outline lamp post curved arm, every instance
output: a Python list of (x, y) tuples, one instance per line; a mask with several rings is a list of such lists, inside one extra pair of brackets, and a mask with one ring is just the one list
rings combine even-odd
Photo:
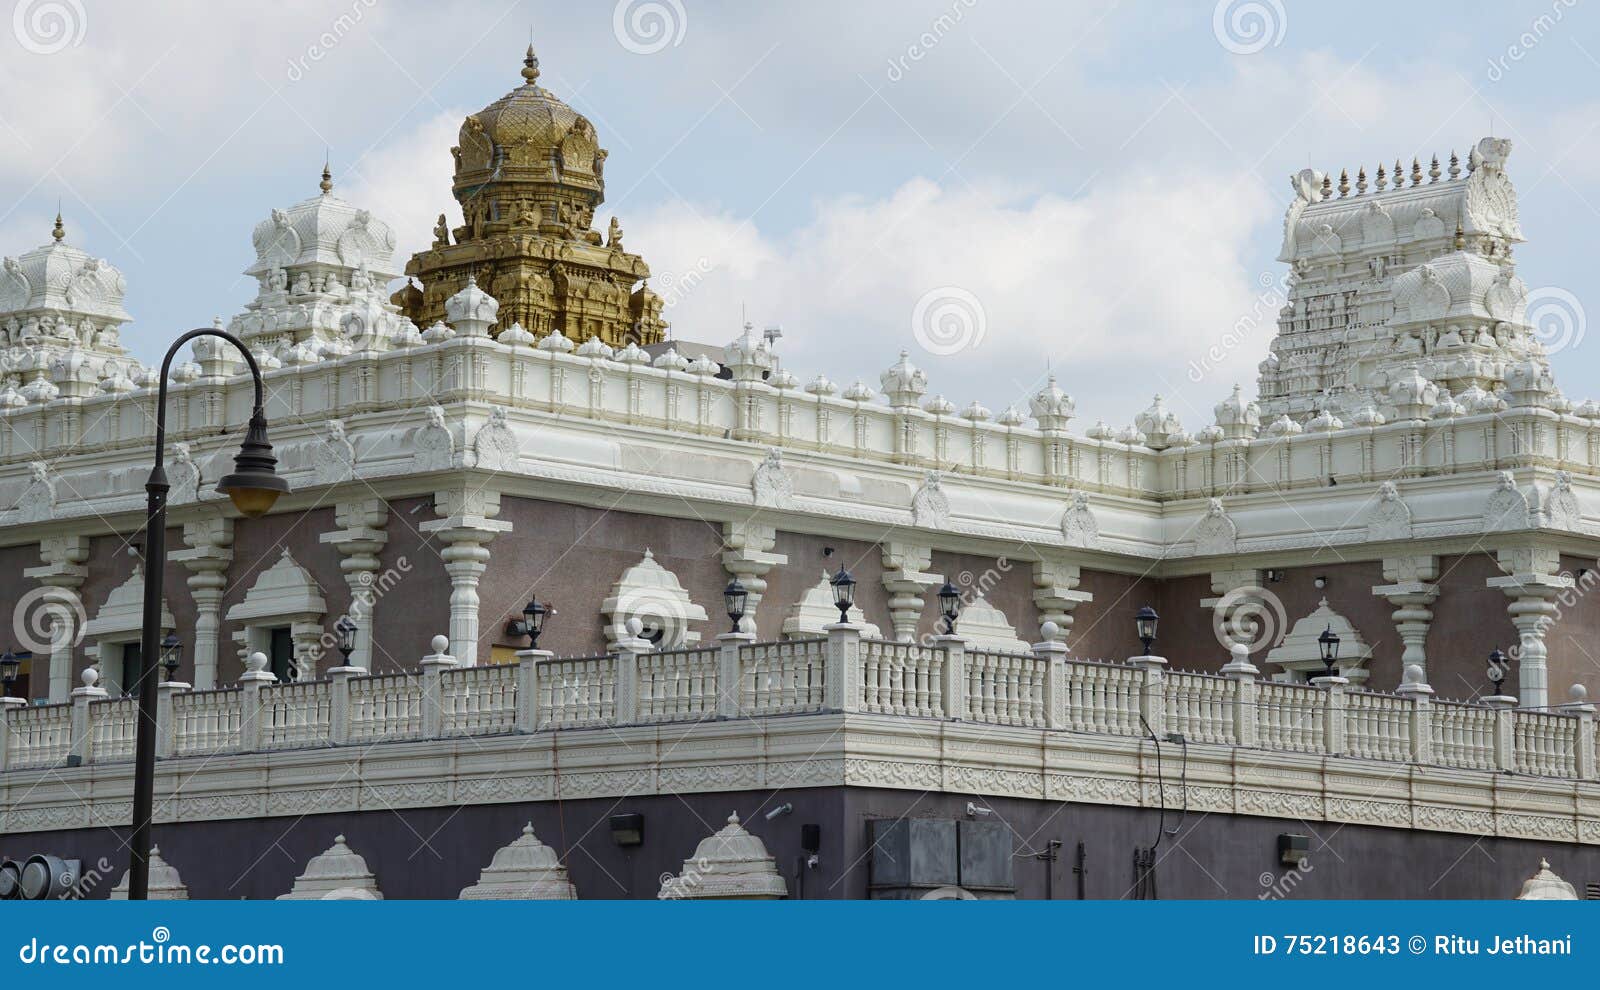
[(145, 560), (140, 665), (136, 687), (138, 693), (132, 833), (129, 845), (130, 855), (128, 893), (130, 900), (147, 900), (156, 751), (159, 663), (161, 654), (162, 588), (164, 580), (166, 513), (169, 484), (164, 471), (164, 446), (169, 374), (173, 359), (184, 345), (198, 337), (215, 336), (234, 346), (246, 359), (254, 387), (254, 404), (245, 439), (235, 460), (235, 471), (219, 481), (218, 486), (247, 517), (266, 513), (278, 496), (287, 491), (287, 484), (275, 473), (264, 410), (264, 386), (258, 362), (239, 338), (218, 328), (199, 328), (183, 334), (171, 345), (161, 364), (157, 399), (154, 464), (146, 485)]

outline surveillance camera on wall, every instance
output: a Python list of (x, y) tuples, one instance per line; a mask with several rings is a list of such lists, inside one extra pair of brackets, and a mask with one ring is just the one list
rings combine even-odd
[(979, 806), (972, 802), (968, 802), (966, 806), (966, 814), (970, 817), (984, 817), (992, 815), (994, 812), (989, 807)]

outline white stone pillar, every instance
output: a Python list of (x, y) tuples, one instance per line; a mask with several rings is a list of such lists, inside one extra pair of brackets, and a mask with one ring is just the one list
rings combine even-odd
[(755, 632), (729, 632), (716, 637), (719, 648), (718, 665), (718, 694), (716, 711), (719, 718), (736, 718), (743, 714), (742, 691), (742, 666), (739, 653), (743, 646), (756, 640)]
[(241, 726), (239, 736), (239, 747), (241, 752), (259, 751), (262, 732), (262, 716), (260, 692), (263, 687), (276, 683), (277, 677), (268, 669), (268, 657), (260, 651), (249, 654), (245, 661), (246, 669), (240, 678), (239, 685), (241, 692)]
[(532, 733), (542, 728), (540, 717), (540, 691), (541, 667), (554, 658), (552, 651), (537, 649), (518, 650), (516, 654), (519, 662), (517, 682), (516, 728), (519, 732)]
[(968, 714), (966, 664), (967, 640), (959, 635), (939, 635), (934, 638), (934, 646), (946, 651), (941, 688), (943, 711), (945, 717), (957, 720), (966, 719)]
[(724, 546), (721, 557), (725, 569), (739, 581), (747, 593), (746, 612), (741, 624), (741, 631), (755, 634), (757, 630), (757, 610), (767, 588), (766, 576), (772, 567), (786, 565), (788, 556), (770, 552), (775, 543), (776, 531), (772, 526), (759, 524), (751, 520), (739, 522), (726, 522), (723, 527)]
[(1578, 778), (1584, 780), (1594, 780), (1597, 774), (1595, 737), (1594, 733), (1596, 706), (1589, 702), (1587, 691), (1582, 684), (1574, 683), (1569, 692), (1569, 701), (1560, 707), (1560, 711), (1576, 717), (1577, 723), (1575, 766)]
[(1426, 671), (1426, 640), (1433, 616), (1431, 606), (1438, 596), (1438, 589), (1433, 583), (1438, 577), (1438, 557), (1422, 555), (1397, 558), (1387, 558), (1383, 561), (1384, 577), (1390, 583), (1372, 587), (1372, 593), (1386, 598), (1395, 608), (1392, 618), (1403, 645), (1401, 660), (1403, 668), (1415, 665)]
[(26, 699), (5, 696), (0, 698), (0, 772), (9, 769), (9, 756), (10, 722), (15, 717), (13, 713), (24, 710), (27, 706)]
[(830, 711), (850, 713), (861, 711), (861, 637), (863, 626), (852, 623), (833, 623), (824, 627), (827, 637), (825, 660), (825, 707)]
[(70, 732), (68, 766), (80, 766), (92, 762), (92, 727), (90, 721), (90, 704), (107, 698), (107, 691), (96, 686), (99, 676), (98, 671), (93, 667), (86, 667), (81, 676), (82, 686), (71, 691)]
[(191, 687), (189, 683), (167, 681), (158, 684), (157, 709), (157, 728), (156, 757), (167, 758), (176, 754), (177, 732), (175, 714), (175, 696), (189, 691)]
[(1345, 694), (1349, 683), (1348, 679), (1341, 676), (1324, 676), (1311, 679), (1310, 683), (1327, 691), (1327, 702), (1324, 708), (1323, 741), (1325, 753), (1329, 755), (1342, 755), (1346, 750), (1347, 735)]
[(1266, 608), (1266, 593), (1263, 587), (1264, 571), (1257, 569), (1235, 570), (1212, 572), (1210, 576), (1213, 597), (1200, 600), (1201, 606), (1213, 612), (1213, 626), (1222, 630), (1227, 641), (1249, 644), (1256, 640), (1256, 630), (1245, 626), (1253, 619), (1270, 610)]
[(1560, 611), (1553, 600), (1563, 591), (1572, 587), (1572, 576), (1559, 573), (1559, 556), (1557, 550), (1545, 548), (1520, 548), (1497, 552), (1497, 562), (1506, 576), (1487, 579), (1488, 586), (1499, 589), (1511, 600), (1507, 610), (1519, 636), (1516, 655), (1522, 704), (1531, 708), (1543, 708), (1549, 705), (1546, 633)]
[(1257, 707), (1259, 669), (1250, 663), (1248, 647), (1241, 643), (1233, 643), (1230, 662), (1221, 668), (1221, 674), (1235, 680), (1234, 740), (1237, 745), (1248, 747), (1257, 746), (1259, 738), (1259, 723)]
[(223, 517), (212, 517), (184, 523), (183, 540), (189, 549), (170, 551), (167, 559), (183, 564), (189, 572), (187, 584), (196, 607), (196, 619), (193, 638), (193, 682), (197, 690), (211, 690), (217, 687), (220, 649), (221, 606), (228, 583), (226, 573), (232, 560), (233, 520)]
[(423, 657), (420, 663), (422, 679), (422, 736), (425, 740), (438, 738), (443, 734), (444, 718), (444, 705), (441, 674), (444, 670), (456, 668), (458, 664), (456, 658), (443, 652), (449, 645), (449, 639), (443, 636), (435, 636), (431, 644), (434, 652)]
[(1143, 675), (1140, 685), (1139, 710), (1150, 732), (1158, 739), (1163, 739), (1165, 732), (1165, 683), (1164, 672), (1168, 663), (1165, 658), (1152, 655), (1140, 655), (1128, 658), (1128, 664), (1142, 671)]
[(487, 546), (494, 536), (512, 529), (512, 523), (493, 519), (500, 507), (500, 493), (486, 489), (454, 489), (435, 493), (436, 510), (443, 518), (422, 523), (418, 530), (436, 537), (443, 544), (440, 554), (452, 584), (449, 606), (449, 636), (451, 653), (461, 666), (475, 666), (480, 625), (478, 585), (490, 558)]
[(1409, 665), (1404, 670), (1402, 682), (1395, 692), (1398, 696), (1410, 698), (1412, 705), (1410, 736), (1410, 756), (1413, 763), (1426, 764), (1432, 762), (1432, 698), (1434, 691), (1426, 682), (1423, 668), (1419, 665)]
[(387, 542), (388, 504), (381, 498), (374, 497), (339, 503), (335, 508), (335, 517), (340, 529), (320, 535), (320, 541), (335, 546), (341, 555), (340, 567), (352, 598), (347, 617), (355, 624), (354, 647), (348, 666), (372, 670), (373, 616), (377, 597), (388, 589), (380, 588), (377, 579), (380, 563), (378, 555)]
[(1046, 727), (1050, 729), (1065, 729), (1069, 725), (1066, 711), (1067, 677), (1066, 664), (1069, 650), (1062, 640), (1064, 636), (1060, 628), (1051, 619), (1041, 623), (1041, 640), (1032, 646), (1032, 655), (1046, 662), (1045, 701)]
[(931, 548), (895, 541), (890, 541), (881, 545), (883, 569), (882, 584), (889, 596), (888, 606), (895, 640), (906, 642), (914, 641), (924, 606), (924, 588), (938, 581), (938, 576), (924, 572), (931, 560)]
[(636, 617), (630, 617), (626, 623), (629, 636), (618, 641), (614, 647), (616, 653), (615, 704), (615, 725), (629, 725), (637, 722), (639, 713), (639, 657), (653, 651), (652, 643), (641, 637), (642, 621)]
[(12, 625), (25, 627), (30, 635), (36, 632), (49, 638), (47, 642), (17, 643), (21, 648), (28, 649), (47, 658), (49, 700), (53, 703), (66, 703), (73, 688), (74, 652), (80, 638), (85, 611), (78, 591), (87, 577), (86, 562), (91, 544), (86, 536), (60, 536), (43, 539), (40, 544), (41, 566), (23, 570), (23, 576), (35, 579), (50, 590), (37, 606), (38, 613), (15, 617)]

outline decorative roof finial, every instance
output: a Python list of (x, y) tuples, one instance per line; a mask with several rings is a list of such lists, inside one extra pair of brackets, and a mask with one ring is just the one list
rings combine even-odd
[(325, 157), (325, 164), (321, 174), (321, 180), (319, 186), (323, 195), (329, 195), (333, 187), (330, 165), (329, 161)]
[(1438, 182), (1442, 173), (1438, 156), (1435, 154), (1432, 158), (1431, 165), (1428, 173), (1429, 175), (1430, 184)]
[(1459, 219), (1455, 229), (1453, 246), (1456, 251), (1464, 250), (1466, 245), (1463, 227)]
[(1350, 189), (1348, 173), (1347, 169), (1341, 169), (1341, 174), (1338, 188), (1340, 199), (1348, 196)]
[(533, 85), (540, 74), (538, 59), (530, 42), (527, 48), (523, 63), (524, 67), (520, 72), (527, 85)]
[(58, 211), (55, 218), (52, 234), (53, 240), (58, 243), (64, 240), (65, 234), (62, 216), (58, 206)]
[(1451, 180), (1457, 179), (1461, 171), (1457, 154), (1453, 149), (1449, 159), (1448, 175)]

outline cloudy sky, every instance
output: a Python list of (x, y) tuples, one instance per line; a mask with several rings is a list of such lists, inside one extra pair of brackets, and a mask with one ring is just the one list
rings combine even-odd
[[(1284, 0), (1088, 3), (981, 0), (820, 0), (760, 4), (690, 0), (418, 2), (276, 0), (273, 4), (0, 0), (13, 13), (0, 48), (0, 255), (43, 244), (59, 198), (73, 242), (113, 260), (129, 277), (130, 346), (150, 360), (181, 330), (236, 313), (252, 294), (250, 230), (270, 210), (313, 194), (326, 150), (341, 194), (392, 222), (405, 254), (426, 244), (436, 214), (451, 211), (449, 150), (462, 117), (513, 89), (531, 30), (547, 86), (593, 120), (609, 150), (607, 204), (654, 270), (676, 337), (725, 344), (742, 319), (785, 329), (779, 353), (797, 376), (872, 381), (905, 347), (929, 373), (932, 392), (999, 410), (1037, 390), (1049, 368), (1077, 399), (1080, 423), (1127, 424), (1157, 390), (1194, 430), (1237, 380), (1252, 392), (1266, 328), (1199, 371), (1202, 356), (1253, 310), (1273, 277), (1289, 174), (1308, 165), (1327, 170), (1461, 153), (1487, 133), (1510, 137), (1525, 234), (1519, 269), (1531, 287), (1564, 287), (1600, 319), (1592, 262), (1600, 196), (1600, 12), (1579, 1), (1307, 4)], [(1568, 333), (1556, 375), (1574, 399), (1599, 393), (1600, 345)]]

